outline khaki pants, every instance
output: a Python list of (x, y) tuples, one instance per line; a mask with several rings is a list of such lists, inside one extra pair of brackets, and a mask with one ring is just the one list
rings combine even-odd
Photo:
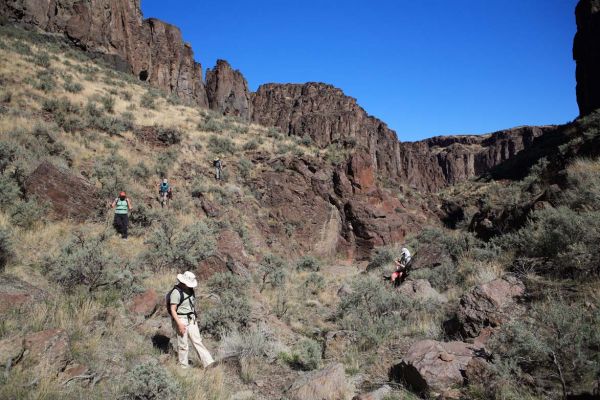
[(214, 360), (207, 348), (203, 345), (198, 326), (194, 317), (189, 318), (185, 316), (179, 316), (179, 320), (182, 321), (187, 328), (185, 333), (182, 337), (178, 332), (177, 325), (173, 321), (173, 326), (177, 336), (177, 347), (179, 363), (183, 366), (188, 367), (188, 356), (189, 352), (188, 337), (191, 342), (205, 368), (214, 362)]

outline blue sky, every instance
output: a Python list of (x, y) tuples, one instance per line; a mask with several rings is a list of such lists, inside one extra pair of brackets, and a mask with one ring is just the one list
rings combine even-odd
[(204, 70), (215, 65), (217, 58), (225, 59), (244, 74), (252, 91), (262, 83), (319, 81), (333, 84), (357, 100), (366, 111), (388, 123), (403, 142), (445, 134), (480, 134), (515, 126), (562, 123), (572, 120), (578, 113), (575, 95), (575, 65), (572, 59), (572, 41), (576, 30), (574, 14), (576, 0), (394, 0), (312, 0), (292, 1), (278, 0), (180, 1), (141, 0), (144, 17), (155, 17), (181, 27), (185, 40), (192, 44), (196, 59), (202, 63)]

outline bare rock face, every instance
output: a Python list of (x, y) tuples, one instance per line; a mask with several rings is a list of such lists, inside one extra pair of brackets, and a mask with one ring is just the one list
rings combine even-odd
[(129, 306), (129, 311), (134, 314), (146, 317), (150, 317), (154, 312), (159, 304), (159, 297), (157, 293), (154, 289), (149, 289), (144, 292), (137, 295), (133, 298), (131, 303)]
[(252, 102), (246, 79), (243, 76), (239, 70), (233, 70), (228, 61), (218, 60), (214, 69), (208, 69), (206, 73), (206, 88), (210, 109), (224, 115), (230, 115), (239, 117), (245, 120), (249, 120), (252, 114)]
[(8, 275), (2, 275), (0, 278), (0, 315), (12, 310), (17, 310), (22, 306), (29, 304), (34, 304), (43, 300), (47, 297), (47, 293), (24, 281), (16, 277)]
[(320, 370), (308, 373), (296, 380), (289, 389), (287, 393), (290, 399), (295, 400), (317, 399), (322, 400), (341, 400), (345, 399), (348, 388), (344, 367), (342, 363), (337, 363)]
[(51, 371), (57, 374), (66, 368), (71, 358), (69, 340), (65, 331), (58, 329), (50, 329), (25, 336), (23, 342), (24, 352), (20, 362), (25, 366), (35, 365), (34, 369), (38, 374), (44, 372)]
[(477, 348), (466, 343), (456, 341), (452, 342), (440, 342), (432, 340), (423, 340), (412, 345), (399, 364), (394, 365), (390, 371), (390, 379), (404, 383), (412, 390), (421, 394), (439, 395), (449, 391), (453, 387), (463, 385), (465, 371), (470, 362), (476, 357)]
[(600, 0), (580, 0), (575, 11), (577, 27), (577, 32), (575, 36), (573, 48), (573, 57), (576, 62), (577, 99), (581, 116), (587, 115), (600, 107), (600, 42), (598, 39), (600, 36)]
[(52, 164), (46, 161), (41, 163), (31, 175), (27, 179), (25, 183), (26, 195), (38, 197), (40, 200), (49, 202), (56, 218), (72, 218), (80, 222), (97, 214), (100, 204), (97, 192), (94, 186), (84, 178), (73, 174), (69, 171), (57, 168)]
[(353, 397), (353, 400), (383, 400), (387, 397), (392, 393), (392, 389), (389, 385), (385, 385), (373, 391)]
[(180, 30), (174, 26), (155, 19), (143, 20), (139, 0), (126, 1), (106, 0), (73, 1), (69, 0), (1, 0), (0, 5), (0, 13), (13, 22), (35, 27), (48, 32), (65, 34), (73, 43), (92, 53), (102, 55), (119, 69), (135, 74), (140, 80), (149, 82), (158, 87), (204, 107), (209, 107), (202, 77), (201, 65), (195, 61), (191, 47), (183, 41)]
[(407, 234), (419, 231), (422, 221), (414, 213), (408, 213), (397, 198), (374, 186), (370, 186), (370, 173), (350, 168), (355, 157), (351, 157), (346, 165), (335, 169), (323, 163), (317, 163), (308, 159), (276, 159), (273, 163), (284, 167), (282, 171), (266, 171), (256, 176), (251, 185), (262, 207), (268, 210), (271, 223), (267, 224), (257, 221), (257, 226), (263, 226), (262, 235), (274, 242), (288, 244), (293, 241), (302, 254), (311, 253), (326, 256), (337, 255), (350, 259), (368, 259), (373, 248), (402, 241)]
[(476, 136), (450, 136), (436, 137), (422, 141), (400, 143), (400, 164), (398, 169), (400, 173), (400, 180), (419, 190), (435, 191), (449, 184), (455, 184), (486, 173), (494, 167), (511, 158), (524, 149), (533, 144), (535, 139), (555, 129), (555, 127), (523, 127), (506, 130), (486, 135)]
[(373, 165), (378, 172), (396, 176), (398, 141), (395, 133), (383, 122), (367, 114), (357, 103), (355, 99), (345, 95), (341, 90), (330, 85), (322, 83), (309, 82), (304, 84), (262, 84), (253, 95), (253, 121), (262, 125), (278, 127), (284, 133), (296, 136), (309, 136), (319, 147), (325, 147), (333, 143), (361, 147), (368, 150)]
[(522, 282), (515, 278), (508, 276), (508, 277), (496, 279), (488, 283), (476, 287), (470, 292), (463, 296), (460, 301), (459, 310), (457, 314), (460, 328), (460, 333), (465, 337), (477, 337), (485, 327), (496, 327), (508, 320), (511, 316), (518, 315), (520, 308), (517, 302), (518, 298), (524, 295), (525, 288)]

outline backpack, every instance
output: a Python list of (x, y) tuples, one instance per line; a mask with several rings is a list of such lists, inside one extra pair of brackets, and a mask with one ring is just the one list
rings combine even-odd
[(214, 161), (213, 162), (213, 166), (217, 168), (221, 168), (221, 162), (220, 160), (216, 160)]
[(170, 188), (168, 183), (161, 183), (160, 186), (160, 192), (163, 193), (168, 192)]
[[(171, 307), (170, 299), (171, 295), (174, 290), (176, 290), (179, 292), (180, 298), (176, 308), (176, 312), (183, 302), (192, 296), (195, 296), (194, 290), (192, 288), (192, 293), (190, 296), (186, 297), (184, 292), (180, 287), (176, 286), (174, 286), (166, 295), (165, 297), (167, 314), (171, 315), (170, 312), (170, 305)], [(196, 316), (195, 305), (192, 301), (191, 303), (192, 309), (192, 313), (195, 317)], [(176, 313), (179, 315), (190, 315), (188, 314), (182, 314)]]

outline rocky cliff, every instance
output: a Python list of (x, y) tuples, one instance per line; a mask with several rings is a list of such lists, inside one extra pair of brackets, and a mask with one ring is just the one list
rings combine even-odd
[(577, 88), (577, 99), (581, 116), (588, 114), (600, 107), (600, 13), (600, 0), (581, 0), (576, 7), (576, 12), (577, 31), (574, 42), (573, 51), (573, 57), (577, 64), (576, 70)]
[(218, 60), (214, 69), (208, 69), (206, 73), (206, 87), (210, 110), (211, 109), (223, 115), (230, 115), (237, 116), (245, 120), (249, 120), (252, 113), (252, 107), (251, 98), (246, 79), (243, 76), (240, 71), (233, 69), (227, 61), (222, 60)]
[(369, 153), (376, 172), (393, 177), (397, 176), (398, 156), (399, 143), (395, 133), (383, 122), (369, 115), (357, 103), (355, 99), (347, 96), (339, 89), (327, 84), (310, 82), (303, 84), (266, 84), (259, 87), (256, 93), (253, 93), (253, 121), (266, 126), (275, 126), (290, 135), (310, 137), (317, 146), (325, 147), (331, 144), (336, 144), (366, 149)]
[(525, 126), (501, 131), (486, 135), (454, 136), (440, 136), (417, 142), (400, 143), (400, 181), (420, 190), (435, 191), (449, 184), (455, 184), (473, 177), (482, 175), (511, 158), (534, 143), (535, 139), (557, 129), (553, 126), (537, 127)]
[(80, 47), (88, 51), (102, 55), (120, 69), (133, 73), (143, 81), (148, 81), (152, 84), (204, 107), (209, 106), (202, 77), (202, 66), (195, 61), (191, 47), (183, 41), (180, 30), (174, 26), (155, 19), (144, 20), (140, 8), (140, 0), (121, 1), (117, 0), (92, 0), (82, 1), (62, 0), (0, 0), (0, 14), (12, 22), (34, 27), (52, 33), (62, 33)]

